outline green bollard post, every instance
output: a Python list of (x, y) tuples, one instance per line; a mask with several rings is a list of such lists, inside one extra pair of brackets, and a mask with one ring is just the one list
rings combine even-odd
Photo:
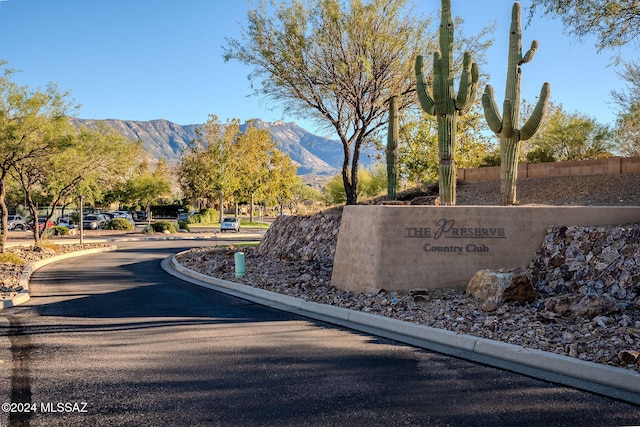
[(235, 277), (238, 278), (243, 277), (245, 274), (245, 254), (242, 252), (237, 252), (234, 254), (235, 270)]

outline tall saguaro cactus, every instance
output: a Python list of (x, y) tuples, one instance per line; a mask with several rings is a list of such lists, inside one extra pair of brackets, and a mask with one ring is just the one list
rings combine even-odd
[(389, 99), (389, 121), (387, 139), (386, 159), (387, 161), (387, 176), (388, 200), (396, 200), (397, 196), (398, 154), (398, 139), (399, 125), (397, 101), (397, 97), (395, 95)]
[(513, 6), (510, 33), (507, 75), (505, 97), (503, 108), (503, 117), (500, 116), (499, 110), (494, 98), (494, 91), (491, 85), (487, 85), (482, 100), (486, 120), (490, 128), (500, 138), (501, 160), (501, 205), (511, 205), (517, 203), (516, 188), (519, 154), (521, 142), (529, 139), (537, 132), (545, 115), (546, 107), (550, 92), (550, 86), (547, 82), (543, 84), (538, 102), (531, 116), (522, 127), (518, 128), (520, 124), (520, 105), (521, 65), (531, 61), (538, 47), (538, 42), (534, 39), (529, 50), (523, 56), (522, 47), (521, 4), (517, 2)]
[(478, 78), (478, 65), (472, 61), (470, 52), (465, 52), (463, 60), (463, 68), (457, 97), (454, 89), (453, 64), (454, 27), (451, 11), (450, 0), (442, 0), (441, 21), (439, 32), (440, 51), (434, 53), (433, 70), (433, 82), (431, 91), (423, 73), (423, 56), (417, 56), (415, 65), (418, 99), (423, 110), (429, 114), (436, 116), (438, 125), (439, 165), (439, 192), (441, 205), (456, 205), (456, 167), (455, 163), (457, 116), (466, 114), (472, 107), (476, 94)]

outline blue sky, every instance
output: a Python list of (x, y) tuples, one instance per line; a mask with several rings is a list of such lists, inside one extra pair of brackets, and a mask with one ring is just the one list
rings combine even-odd
[[(62, 90), (71, 90), (74, 100), (83, 106), (77, 117), (93, 119), (149, 120), (163, 118), (182, 125), (206, 122), (208, 114), (216, 114), (223, 120), (228, 118), (294, 121), (313, 132), (314, 125), (299, 118), (283, 116), (281, 111), (258, 97), (247, 97), (251, 92), (247, 76), (251, 69), (235, 62), (225, 63), (222, 58), (225, 37), (238, 38), (248, 5), (242, 0), (0, 0), (0, 58), (9, 61), (9, 66), (20, 71), (14, 78), (16, 82), (36, 88), (55, 81)], [(616, 113), (610, 97), (611, 90), (620, 90), (624, 84), (609, 65), (612, 52), (596, 53), (593, 39), (580, 41), (564, 34), (560, 20), (536, 17), (524, 30), (523, 43), (526, 50), (534, 37), (541, 44), (533, 61), (523, 66), (522, 97), (533, 102), (545, 80), (551, 83), (553, 103), (561, 103), (568, 112), (578, 111), (596, 118), (599, 122), (613, 124)], [(508, 35), (512, 0), (453, 0), (453, 13), (465, 19), (465, 31), (470, 34), (495, 21), (497, 25), (494, 44), (481, 71), (488, 72), (499, 104), (504, 96)], [(428, 14), (439, 10), (440, 0), (418, 0), (418, 12)], [(637, 52), (630, 47), (623, 51), (625, 60), (635, 59)], [(526, 18), (530, 0), (523, 0), (523, 22)]]

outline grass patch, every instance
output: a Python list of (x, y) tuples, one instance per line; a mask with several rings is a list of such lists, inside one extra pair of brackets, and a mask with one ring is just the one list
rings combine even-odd
[(219, 227), (221, 223), (217, 222), (215, 223), (189, 223), (189, 227), (190, 229), (205, 228)]
[(268, 229), (270, 225), (270, 223), (260, 222), (251, 222), (247, 220), (241, 220), (241, 227), (257, 228), (261, 228)]
[(38, 245), (37, 246), (44, 249), (48, 249), (54, 252), (58, 252), (58, 247), (56, 244), (45, 239), (41, 239)]
[(254, 247), (259, 245), (259, 242), (248, 242), (246, 243), (241, 243), (237, 244), (229, 245), (229, 247), (236, 247), (234, 248), (243, 247)]

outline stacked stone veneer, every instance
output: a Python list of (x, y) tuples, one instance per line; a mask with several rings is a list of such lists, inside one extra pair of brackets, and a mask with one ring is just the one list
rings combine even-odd
[(333, 262), (341, 219), (341, 215), (315, 215), (313, 216), (282, 216), (277, 218), (267, 232), (258, 247), (258, 253), (281, 259), (326, 262)]
[(640, 225), (634, 225), (614, 227), (552, 227), (530, 265), (530, 270), (532, 281), (541, 296), (571, 294), (612, 297), (621, 305), (640, 304), (638, 296), (640, 292)]

